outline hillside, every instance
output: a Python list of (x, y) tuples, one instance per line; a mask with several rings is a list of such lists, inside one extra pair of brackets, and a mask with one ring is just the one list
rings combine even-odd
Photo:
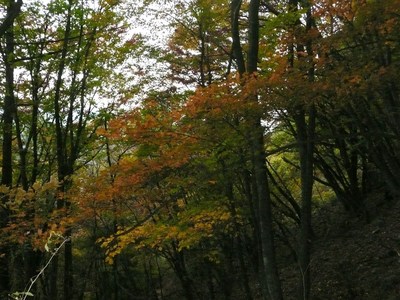
[[(365, 220), (356, 219), (346, 214), (338, 204), (323, 208), (315, 218), (314, 227), (317, 236), (314, 242), (312, 260), (312, 299), (400, 299), (400, 293), (400, 201), (379, 207), (373, 215), (371, 222), (366, 224)], [(294, 299), (297, 293), (295, 289), (298, 271), (294, 263), (282, 270), (283, 286), (286, 294), (285, 299)]]

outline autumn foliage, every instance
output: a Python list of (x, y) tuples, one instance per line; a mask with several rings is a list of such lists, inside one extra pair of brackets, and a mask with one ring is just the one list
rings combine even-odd
[[(23, 290), (27, 281), (46, 265), (46, 273), (34, 289), (35, 299), (132, 299), (133, 295), (143, 299), (286, 299), (288, 290), (296, 290), (300, 299), (311, 299), (320, 292), (313, 287), (313, 243), (320, 238), (313, 229), (313, 219), (318, 210), (336, 199), (351, 217), (369, 223), (377, 205), (398, 197), (400, 184), (399, 119), (400, 1), (325, 0), (321, 1), (234, 1), (181, 1), (155, 6), (148, 0), (143, 5), (109, 1), (50, 1), (49, 5), (33, 2), (14, 20), (1, 37), (4, 71), (2, 142), (0, 268), (5, 284), (0, 284), (0, 296)], [(169, 21), (172, 28), (164, 45), (153, 45), (140, 33), (128, 37), (131, 19), (147, 12), (155, 13), (156, 18)], [(290, 286), (282, 270), (292, 262), (296, 264), (297, 287)], [(141, 62), (141, 58), (159, 67), (159, 75)], [(2, 13), (7, 17), (16, 3), (10, 0)], [(51, 257), (57, 257), (51, 265), (44, 264)], [(41, 23), (35, 25), (34, 14)]]

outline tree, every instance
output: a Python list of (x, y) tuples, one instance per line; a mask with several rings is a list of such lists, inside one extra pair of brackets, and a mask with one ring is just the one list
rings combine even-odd
[[(2, 133), (3, 137), (2, 142), (2, 171), (1, 184), (9, 188), (12, 188), (12, 178), (13, 174), (12, 163), (12, 156), (13, 122), (15, 114), (14, 85), (14, 67), (11, 61), (14, 54), (14, 20), (19, 15), (22, 4), (22, 1), (10, 1), (7, 3), (6, 16), (0, 26), (0, 37), (5, 37), (5, 48), (2, 52), (5, 66), (5, 92), (3, 106), (2, 126), (3, 128)], [(7, 247), (1, 247), (0, 268), (1, 275), (0, 295), (6, 296), (6, 292), (10, 289), (10, 273), (7, 259), (10, 253), (10, 249)], [(2, 210), (0, 215), (1, 221), (0, 225), (2, 229), (9, 222), (9, 214), (7, 206), (8, 199), (7, 195), (1, 194), (1, 205)]]
[[(252, 156), (255, 180), (257, 188), (256, 192), (258, 225), (260, 237), (260, 243), (263, 273), (266, 277), (266, 287), (268, 292), (268, 296), (272, 299), (282, 299), (282, 293), (275, 258), (275, 253), (272, 229), (272, 221), (271, 202), (266, 165), (266, 155), (264, 145), (264, 129), (261, 123), (261, 115), (250, 115), (247, 120), (251, 129), (250, 136)], [(237, 64), (239, 74), (243, 77), (247, 71), (248, 77), (256, 76), (257, 72), (259, 49), (259, 13), (260, 5), (259, 1), (250, 1), (248, 13), (248, 42), (247, 65), (246, 67), (240, 43), (239, 26), (239, 17), (241, 1), (231, 1), (231, 22), (233, 46), (232, 52)], [(257, 91), (249, 97), (255, 102), (257, 102)]]
[(228, 7), (224, 1), (202, 1), (187, 3), (178, 1), (176, 15), (177, 17), (171, 22), (175, 29), (168, 43), (169, 50), (165, 58), (170, 65), (171, 75), (173, 79), (185, 84), (193, 84), (203, 87), (217, 81), (223, 80), (230, 71), (229, 31), (229, 24), (225, 18)]
[[(13, 272), (22, 272), (20, 279), (13, 289), (17, 289), (34, 275), (39, 266), (41, 256), (37, 253), (38, 243), (35, 238), (45, 239), (50, 230), (55, 230), (53, 222), (60, 224), (60, 217), (65, 218), (64, 224), (68, 223), (70, 215), (63, 215), (62, 211), (69, 209), (68, 201), (62, 197), (71, 184), (70, 176), (94, 157), (96, 153), (91, 146), (98, 123), (95, 119), (95, 94), (97, 101), (111, 96), (109, 86), (122, 78), (115, 66), (123, 64), (134, 45), (123, 40), (124, 25), (120, 14), (116, 13), (114, 3), (101, 3), (92, 6), (74, 1), (64, 2), (57, 1), (46, 4), (34, 3), (27, 6), (27, 12), (23, 14), (14, 30), (14, 36), (12, 41), (10, 34), (6, 38), (6, 57), (5, 65), (7, 76), (5, 86), (7, 87), (5, 111), (10, 112), (2, 115), (6, 118), (3, 123), (5, 136), (3, 154), (4, 163), (2, 182), (12, 188), (9, 194), (12, 205), (8, 210), (12, 218), (3, 225), (4, 233), (27, 245), (21, 251), (17, 246), (12, 254), (23, 253), (21, 259), (29, 258), (28, 272), (16, 267)], [(32, 201), (40, 186), (50, 181), (57, 171), (60, 184), (58, 197), (38, 198)], [(72, 260), (70, 243), (64, 252), (66, 256), (63, 262), (66, 272), (63, 277), (66, 281), (64, 296), (70, 299), (72, 291)], [(57, 266), (51, 279), (53, 283), (52, 297), (57, 299)], [(26, 198), (22, 203), (12, 198), (19, 192), (19, 185), (25, 190)], [(18, 69), (18, 81), (14, 84), (12, 72), (15, 65)], [(111, 74), (116, 75), (106, 84), (100, 79)], [(42, 294), (48, 293), (46, 281), (40, 285)], [(124, 98), (123, 92), (117, 91), (112, 96)], [(25, 229), (28, 234), (23, 238), (18, 234)], [(11, 157), (7, 153), (11, 153), (17, 149), (17, 154)], [(57, 226), (57, 230), (64, 230), (63, 226)], [(58, 207), (54, 210), (55, 201)], [(17, 95), (16, 100), (11, 95)], [(19, 169), (15, 168), (17, 161)]]

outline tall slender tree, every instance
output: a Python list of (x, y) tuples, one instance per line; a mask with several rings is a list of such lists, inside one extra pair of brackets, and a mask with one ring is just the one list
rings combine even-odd
[[(12, 189), (13, 167), (13, 156), (12, 152), (13, 130), (13, 124), (15, 113), (14, 82), (14, 67), (12, 62), (14, 53), (14, 24), (15, 18), (19, 15), (23, 1), (18, 1), (10, 0), (7, 4), (5, 19), (0, 26), (0, 37), (5, 37), (5, 46), (2, 46), (3, 61), (5, 66), (5, 92), (3, 104), (2, 127), (2, 163), (1, 184)], [(9, 291), (11, 286), (10, 277), (9, 262), (11, 251), (9, 247), (1, 245), (0, 250), (1, 254), (0, 259), (0, 297), (7, 297), (7, 291)], [(2, 228), (9, 222), (9, 214), (7, 206), (8, 198), (6, 193), (1, 196), (1, 205), (0, 222)]]
[[(272, 223), (272, 208), (266, 164), (266, 154), (264, 146), (264, 129), (261, 123), (261, 115), (252, 115), (247, 117), (247, 121), (251, 130), (249, 133), (256, 186), (257, 212), (261, 251), (262, 273), (266, 278), (265, 285), (267, 289), (268, 295), (264, 295), (265, 299), (282, 299), (282, 292), (276, 262)], [(256, 0), (252, 0), (249, 4), (248, 11), (248, 18), (247, 63), (245, 62), (241, 43), (239, 24), (239, 17), (241, 9), (242, 1), (231, 1), (231, 24), (233, 45), (233, 53), (239, 74), (246, 80), (257, 77), (259, 54), (259, 32), (260, 24), (259, 19), (260, 1)], [(257, 103), (258, 99), (256, 90), (251, 96), (253, 102)]]

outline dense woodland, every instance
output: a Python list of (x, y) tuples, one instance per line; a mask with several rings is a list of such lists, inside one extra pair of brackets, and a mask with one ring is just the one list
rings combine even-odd
[[(370, 265), (366, 259), (351, 269), (343, 257), (330, 257), (328, 252), (317, 251), (321, 245), (330, 245), (336, 249), (361, 243), (363, 229), (367, 230), (368, 245), (374, 245), (376, 235), (386, 232), (379, 222), (390, 220), (379, 215), (380, 206), (395, 210), (400, 187), (400, 6), (399, 0), (176, 0), (172, 1), (64, 0), (35, 1), (5, 0), (0, 2), (1, 181), (0, 192), (0, 299), (151, 299), (155, 300), (204, 299), (390, 299), (399, 299), (400, 279), (395, 273), (383, 288), (387, 294), (372, 294), (356, 286), (351, 272)], [(387, 236), (386, 253), (395, 260), (400, 254), (400, 226), (390, 224), (394, 236)], [(326, 275), (330, 268), (336, 268), (344, 280), (335, 285), (335, 278)], [(360, 258), (367, 255), (355, 248), (348, 248)], [(352, 232), (345, 240), (334, 239), (332, 232), (342, 239), (345, 232)], [(338, 228), (355, 224), (354, 230)]]

